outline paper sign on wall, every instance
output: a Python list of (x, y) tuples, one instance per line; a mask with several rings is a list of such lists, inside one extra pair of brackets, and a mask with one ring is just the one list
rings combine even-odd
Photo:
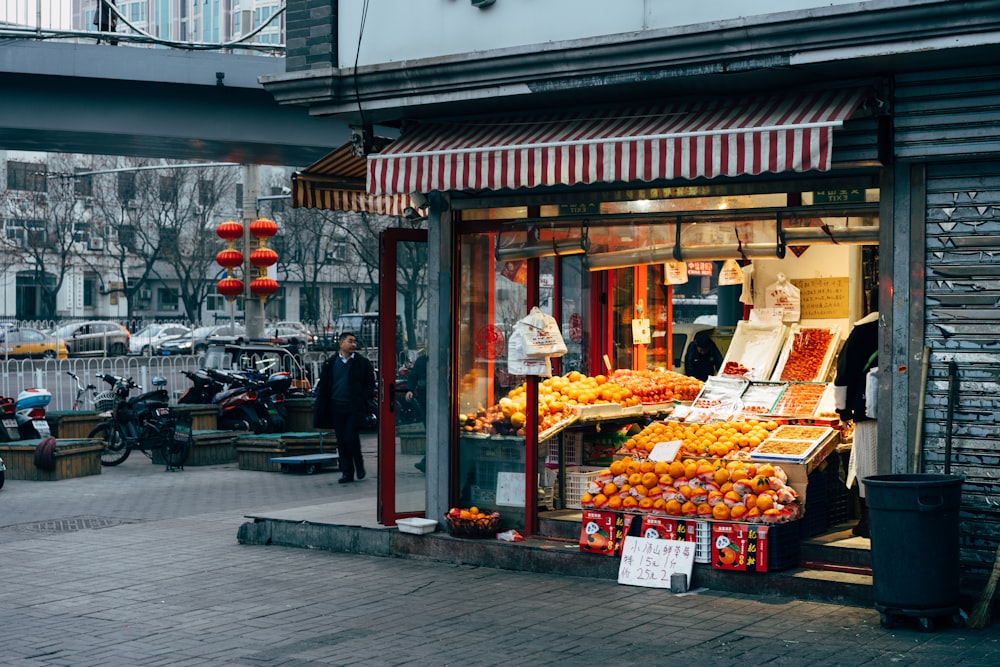
[(649, 344), (651, 339), (650, 330), (650, 320), (645, 318), (641, 319), (633, 319), (632, 323), (633, 345), (640, 345)]
[(628, 585), (662, 588), (670, 588), (671, 574), (684, 573), (687, 577), (687, 582), (691, 580), (696, 547), (695, 543), (670, 540), (626, 536), (621, 554), (618, 583)]
[(525, 477), (524, 473), (507, 472), (499, 472), (498, 476), (496, 492), (496, 502), (498, 506), (502, 506), (523, 507), (525, 499)]

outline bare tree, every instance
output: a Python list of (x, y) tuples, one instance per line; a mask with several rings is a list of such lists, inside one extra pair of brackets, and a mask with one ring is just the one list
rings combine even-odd
[(3, 192), (3, 198), (0, 202), (0, 216), (7, 220), (9, 230), (19, 230), (13, 239), (5, 239), (13, 261), (23, 261), (39, 294), (38, 313), (18, 313), (19, 317), (32, 314), (41, 319), (53, 319), (57, 314), (56, 297), (62, 286), (68, 272), (80, 256), (74, 245), (74, 224), (84, 225), (82, 205), (78, 205), (71, 179), (48, 178), (48, 170), (71, 172), (67, 167), (69, 163), (67, 156), (55, 156), (45, 165), (19, 165), (21, 182)]

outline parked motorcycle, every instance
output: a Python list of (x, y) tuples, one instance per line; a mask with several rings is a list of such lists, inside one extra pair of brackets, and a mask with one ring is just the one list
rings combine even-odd
[(20, 392), (17, 398), (15, 409), (15, 419), (17, 423), (21, 440), (47, 437), (52, 434), (46, 418), (46, 408), (51, 401), (52, 395), (46, 388), (29, 388)]
[(192, 386), (187, 388), (178, 399), (178, 404), (196, 404), (207, 405), (212, 403), (215, 396), (225, 388), (224, 384), (213, 378), (203, 369), (195, 371), (182, 371), (185, 376), (193, 382)]
[[(115, 398), (115, 407), (102, 415), (106, 419), (87, 436), (105, 441), (106, 446), (101, 458), (102, 465), (115, 466), (125, 461), (133, 449), (137, 449), (149, 455), (154, 450), (162, 451), (168, 470), (181, 468), (187, 458), (190, 444), (188, 438), (177, 437), (177, 419), (171, 412), (168, 405), (169, 395), (165, 388), (166, 380), (161, 377), (153, 377), (154, 390), (145, 392), (131, 378), (98, 373), (99, 378), (110, 385)], [(138, 389), (141, 393), (135, 396), (130, 396), (132, 389)]]
[(14, 399), (10, 397), (0, 397), (0, 441), (7, 442), (21, 440), (20, 430), (16, 418), (16, 403)]
[(244, 430), (256, 433), (275, 433), (284, 431), (287, 420), (287, 411), (283, 405), (285, 392), (291, 387), (292, 377), (289, 372), (277, 372), (263, 378), (250, 373), (225, 371), (214, 369), (203, 369), (206, 376), (227, 387), (214, 396), (212, 402), (220, 406), (222, 413), (219, 418), (218, 425), (221, 430)]

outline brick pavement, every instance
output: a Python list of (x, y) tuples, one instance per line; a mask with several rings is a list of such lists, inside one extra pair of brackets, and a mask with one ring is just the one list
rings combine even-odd
[[(611, 581), (277, 547), (240, 546), (234, 537), (248, 510), (341, 499), (348, 505), (375, 494), (375, 481), (338, 486), (335, 472), (311, 477), (238, 471), (231, 465), (167, 473), (139, 458), (132, 464), (96, 477), (56, 482), (10, 482), (0, 493), (0, 535), (17, 534), (17, 539), (0, 539), (0, 664), (14, 666), (244, 665), (248, 666), (598, 664), (606, 665), (669, 664), (679, 660), (714, 665), (845, 665), (882, 664), (987, 666), (1000, 663), (1000, 623), (983, 632), (951, 628), (924, 634), (911, 627), (887, 632), (872, 609), (707, 591), (680, 597), (661, 590), (622, 587)], [(23, 528), (32, 522), (82, 516), (127, 519), (102, 528), (99, 521), (68, 523), (59, 531)]]

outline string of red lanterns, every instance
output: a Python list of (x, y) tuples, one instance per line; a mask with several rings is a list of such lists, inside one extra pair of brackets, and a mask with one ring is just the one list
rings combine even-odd
[[(255, 269), (254, 276), (249, 285), (251, 293), (261, 300), (262, 305), (266, 304), (266, 299), (278, 291), (279, 285), (276, 280), (268, 276), (268, 268), (278, 262), (278, 253), (267, 245), (267, 239), (277, 235), (278, 223), (266, 218), (260, 218), (250, 223), (249, 228), (250, 234), (255, 237), (257, 246), (249, 255), (249, 262)], [(230, 220), (219, 224), (216, 229), (217, 236), (226, 241), (227, 247), (216, 255), (216, 263), (226, 269), (226, 277), (218, 281), (216, 290), (230, 302), (244, 292), (244, 281), (233, 276), (233, 269), (244, 264), (244, 254), (234, 247), (236, 241), (243, 237), (244, 228), (241, 223)]]

